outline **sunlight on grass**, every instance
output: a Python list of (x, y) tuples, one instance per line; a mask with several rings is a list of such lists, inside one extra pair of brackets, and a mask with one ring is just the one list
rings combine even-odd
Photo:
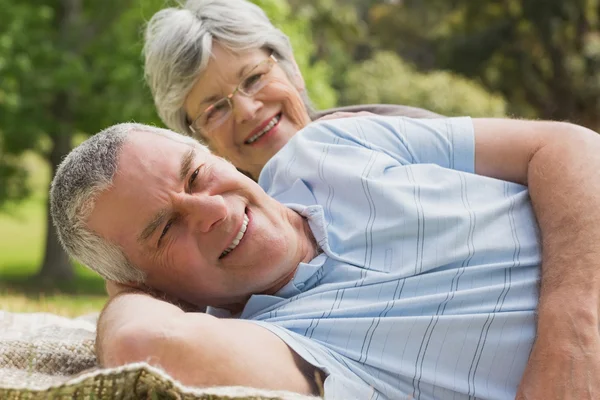
[(74, 317), (86, 314), (100, 311), (106, 301), (106, 297), (100, 296), (80, 296), (58, 295), (48, 295), (50, 296), (41, 295), (34, 299), (22, 294), (0, 294), (0, 302), (2, 310), (12, 312), (46, 312), (69, 317)]
[(32, 196), (24, 201), (17, 204), (10, 204), (0, 212), (0, 273), (14, 265), (30, 265), (31, 271), (22, 271), (22, 273), (33, 273), (41, 263), (46, 230), (46, 205), (47, 193), (50, 176), (49, 168), (43, 160), (32, 154), (27, 154), (24, 158), (24, 162), (29, 172), (30, 182), (32, 189)]
[[(9, 209), (9, 213), (0, 213), (0, 271), (15, 265), (27, 265), (34, 269), (41, 263), (44, 242), (45, 230), (45, 199), (36, 196), (21, 203), (18, 208), (16, 207)], [(24, 273), (33, 272), (35, 271), (22, 271)]]
[(38, 157), (29, 153), (24, 159), (30, 174), (30, 181), (33, 191), (32, 196), (19, 204), (10, 205), (0, 213), (0, 309), (13, 312), (48, 312), (68, 316), (75, 316), (99, 311), (107, 299), (102, 279), (94, 273), (79, 265), (75, 266), (75, 278), (72, 282), (51, 286), (33, 280), (42, 262), (46, 229), (46, 204), (48, 184), (50, 177), (48, 166)]

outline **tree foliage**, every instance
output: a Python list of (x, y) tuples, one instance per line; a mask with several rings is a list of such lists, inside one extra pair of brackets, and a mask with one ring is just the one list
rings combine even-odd
[(360, 53), (366, 38), (366, 24), (359, 16), (359, 10), (352, 4), (348, 4), (344, 1), (334, 0), (290, 0), (295, 15), (301, 16), (308, 24), (311, 34), (311, 41), (315, 49), (312, 53), (311, 58), (312, 62), (326, 64), (333, 73), (330, 76), (330, 83), (338, 93), (344, 87), (344, 77), (348, 69), (353, 63), (356, 56)]
[[(415, 60), (421, 67), (449, 69), (471, 78), (479, 79), (488, 89), (502, 93), (508, 101), (510, 114), (547, 119), (569, 120), (586, 125), (596, 130), (600, 130), (600, 2), (596, 0), (494, 0), (483, 2), (472, 0), (433, 0), (426, 2), (407, 0), (396, 4), (379, 5), (371, 11), (371, 24), (378, 27), (377, 36), (385, 47), (396, 51)], [(419, 49), (425, 49), (429, 56), (418, 56)], [(429, 13), (424, 13), (423, 7), (429, 8)]]
[[(63, 137), (69, 140), (76, 133), (91, 133), (118, 121), (135, 119), (152, 122), (157, 121), (142, 78), (140, 59), (141, 44), (140, 27), (146, 12), (152, 12), (153, 8), (143, 9), (151, 3), (146, 0), (141, 5), (133, 1), (82, 2), (78, 0), (15, 2), (0, 0), (0, 18), (3, 22), (0, 29), (0, 88), (1, 139), (3, 156), (18, 155), (27, 150), (34, 150), (50, 161), (52, 151)], [(13, 179), (11, 174), (1, 174), (2, 187)], [(0, 198), (0, 202), (17, 196), (10, 195)], [(15, 163), (20, 160), (13, 158), (2, 159)]]
[(459, 115), (482, 116), (503, 116), (505, 112), (505, 103), (502, 96), (490, 94), (480, 85), (475, 82), (446, 71), (435, 71), (424, 73), (418, 72), (415, 67), (403, 60), (394, 53), (383, 51), (375, 54), (373, 58), (365, 61), (351, 68), (347, 76), (347, 81), (344, 99), (353, 104), (379, 103), (404, 104), (425, 108), (449, 116)]
[(252, 0), (252, 2), (260, 6), (270, 18), (273, 24), (289, 36), (294, 50), (295, 59), (303, 75), (307, 89), (315, 106), (320, 109), (333, 107), (337, 102), (337, 94), (331, 84), (334, 73), (334, 69), (322, 59), (316, 61), (315, 57), (318, 47), (311, 32), (311, 15), (306, 13), (295, 13), (287, 0)]
[[(79, 133), (87, 134), (94, 133), (111, 124), (132, 119), (153, 122), (157, 120), (149, 96), (143, 83), (140, 59), (141, 42), (140, 25), (160, 4), (155, 0), (144, 0), (143, 4), (132, 0), (108, 0), (101, 2), (84, 2), (80, 0), (66, 0), (15, 2), (0, 0), (2, 27), (0, 33), (0, 75), (7, 77), (0, 88), (0, 112), (3, 116), (2, 125), (2, 163), (7, 166), (0, 177), (0, 184), (10, 187), (19, 179), (18, 185), (26, 187), (23, 170), (19, 169), (17, 156), (27, 150), (37, 151), (51, 166), (53, 174), (64, 155), (70, 151), (73, 137)], [(50, 278), (68, 278), (72, 276), (72, 268), (57, 239), (47, 217), (46, 251), (40, 275)], [(0, 202), (16, 198), (26, 193), (26, 189), (9, 193)]]

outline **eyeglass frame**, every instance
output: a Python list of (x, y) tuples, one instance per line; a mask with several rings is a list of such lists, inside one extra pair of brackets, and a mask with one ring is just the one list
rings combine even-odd
[[(194, 128), (194, 124), (217, 104), (225, 100), (226, 100), (229, 105), (230, 111), (231, 114), (233, 110), (233, 97), (238, 92), (247, 97), (253, 96), (260, 92), (269, 82), (267, 82), (255, 92), (251, 94), (245, 92), (240, 88), (248, 78), (252, 76), (253, 72), (263, 64), (272, 63), (272, 65), (268, 72), (269, 74), (272, 70), (273, 66), (278, 63), (279, 60), (272, 54), (268, 58), (262, 61), (257, 64), (242, 78), (240, 82), (230, 94), (214, 102), (210, 105), (191, 122), (188, 127), (194, 134), (199, 135), (200, 133), (200, 129)], [(230, 113), (225, 119), (216, 126), (211, 129), (210, 132), (221, 126), (231, 115)]]

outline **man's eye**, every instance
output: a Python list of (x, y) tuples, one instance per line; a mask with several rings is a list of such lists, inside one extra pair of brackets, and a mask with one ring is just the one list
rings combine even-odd
[(169, 220), (163, 229), (162, 233), (161, 234), (159, 240), (159, 244), (161, 240), (165, 235), (166, 235), (168, 231), (171, 227), (173, 223), (173, 219)]
[(195, 181), (199, 173), (200, 167), (199, 167), (195, 170), (194, 170), (189, 179), (189, 184), (190, 190), (193, 186)]

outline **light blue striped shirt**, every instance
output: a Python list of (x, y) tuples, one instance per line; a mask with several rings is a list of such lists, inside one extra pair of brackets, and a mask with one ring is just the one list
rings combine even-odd
[(293, 280), (274, 296), (253, 295), (240, 317), (254, 321), (272, 331), (308, 362), (322, 369), (328, 375), (324, 386), (326, 399), (457, 399), (470, 398), (513, 399), (534, 340), (540, 256), (539, 236), (526, 187), (474, 174), (474, 132), (470, 118), (419, 120), (395, 117), (341, 119), (314, 123), (299, 133), (265, 166), (258, 182), (270, 195), (306, 217), (323, 253), (309, 263), (301, 264)]

